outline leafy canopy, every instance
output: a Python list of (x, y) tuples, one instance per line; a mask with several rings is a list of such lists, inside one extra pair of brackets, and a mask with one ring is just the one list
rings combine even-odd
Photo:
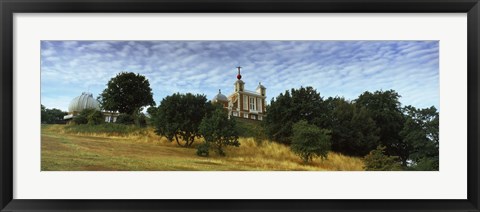
[(236, 128), (236, 123), (234, 118), (229, 119), (227, 112), (223, 108), (217, 107), (213, 113), (209, 116), (204, 117), (199, 127), (200, 132), (206, 142), (198, 147), (197, 154), (200, 155), (208, 156), (209, 150), (211, 148), (215, 150), (219, 155), (224, 156), (225, 154), (223, 148), (226, 146), (233, 146), (238, 147), (240, 144), (238, 140), (239, 137)]
[(394, 155), (399, 156), (405, 166), (408, 156), (408, 152), (405, 145), (402, 140), (400, 133), (404, 124), (404, 117), (402, 113), (401, 106), (399, 101), (400, 95), (393, 90), (388, 90), (386, 91), (376, 91), (372, 93), (367, 91), (360, 95), (356, 101), (356, 106), (360, 108), (365, 108), (368, 112), (375, 123), (375, 125), (379, 127), (379, 138), (381, 145), (386, 147), (385, 151), (387, 155)]
[(398, 156), (389, 156), (385, 154), (385, 149), (387, 148), (383, 146), (379, 146), (374, 150), (372, 150), (369, 154), (364, 157), (365, 166), (365, 170), (370, 171), (393, 171), (402, 170), (400, 161)]
[(149, 81), (142, 75), (129, 72), (123, 72), (118, 74), (109, 81), (106, 88), (99, 97), (98, 99), (101, 104), (103, 109), (113, 111), (117, 111), (128, 114), (133, 115), (135, 111), (139, 111), (142, 107), (147, 106), (154, 106), (155, 104), (153, 97), (152, 89), (150, 87)]
[(267, 115), (265, 119), (265, 123), (266, 131), (270, 139), (284, 143), (289, 144), (291, 143), (292, 129), (293, 124), (301, 120), (305, 120), (309, 123), (317, 125), (321, 125), (325, 118), (324, 109), (322, 103), (323, 101), (319, 93), (311, 87), (302, 87), (299, 89), (292, 89), (281, 94), (276, 99), (272, 99), (270, 104), (267, 108)]
[(213, 105), (207, 100), (206, 96), (197, 94), (195, 95), (190, 93), (184, 94), (176, 93), (172, 95), (165, 97), (157, 108), (148, 110), (151, 120), (155, 127), (155, 131), (158, 135), (165, 136), (169, 141), (173, 141), (174, 138), (178, 145), (186, 147), (191, 146), (194, 141), (195, 137), (200, 137), (199, 126), (203, 118), (213, 110)]
[(66, 114), (68, 113), (55, 108), (51, 109), (46, 108), (44, 105), (41, 105), (41, 123), (48, 124), (64, 124), (65, 122), (63, 118)]
[(303, 120), (298, 122), (293, 125), (293, 135), (291, 147), (291, 150), (296, 154), (306, 163), (310, 162), (316, 157), (321, 157), (322, 159), (326, 159), (331, 147), (331, 140), (330, 131), (325, 129), (321, 129), (314, 125), (309, 124)]
[(409, 150), (409, 160), (411, 160), (411, 165), (414, 170), (439, 170), (439, 114), (434, 106), (423, 109), (418, 109), (412, 106), (407, 106), (404, 108), (405, 114), (405, 124), (400, 134), (403, 138), (405, 143)]
[(328, 121), (327, 128), (332, 130), (332, 150), (344, 154), (354, 156), (364, 156), (374, 149), (380, 144), (379, 139), (379, 129), (371, 117), (370, 113), (363, 107), (357, 107), (354, 102), (350, 102), (342, 98), (337, 97), (333, 98), (331, 97), (324, 101), (327, 107)]

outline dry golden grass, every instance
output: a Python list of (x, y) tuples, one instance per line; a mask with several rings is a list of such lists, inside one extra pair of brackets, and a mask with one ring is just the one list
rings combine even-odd
[[(97, 170), (115, 170), (136, 171), (155, 170), (159, 171), (184, 170), (218, 171), (225, 170), (271, 170), (291, 171), (298, 170), (327, 170), (331, 171), (344, 170), (363, 170), (363, 161), (359, 158), (349, 157), (330, 152), (327, 160), (316, 159), (310, 164), (303, 164), (299, 157), (293, 154), (287, 146), (265, 140), (258, 143), (252, 138), (240, 138), (241, 147), (226, 147), (226, 157), (219, 156), (212, 152), (209, 157), (200, 157), (195, 154), (195, 147), (189, 148), (180, 147), (174, 142), (170, 142), (154, 133), (153, 129), (140, 130), (124, 135), (112, 135), (112, 133), (72, 133), (66, 130), (64, 125), (42, 126), (42, 170), (72, 170), (76, 171)], [(202, 143), (199, 139), (196, 144)]]

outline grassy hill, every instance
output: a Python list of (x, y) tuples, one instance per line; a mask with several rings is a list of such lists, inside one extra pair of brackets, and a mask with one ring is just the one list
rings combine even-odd
[[(175, 142), (170, 143), (166, 139), (155, 134), (152, 128), (140, 129), (135, 127), (112, 124), (106, 124), (95, 126), (42, 125), (41, 148), (41, 167), (42, 171), (57, 170), (85, 171), (100, 170), (110, 170), (141, 171), (154, 170), (159, 171), (182, 170), (199, 170), (210, 171), (235, 170), (363, 170), (363, 161), (359, 158), (349, 157), (330, 152), (327, 160), (316, 159), (310, 164), (306, 165), (295, 155), (291, 152), (287, 146), (265, 140), (261, 142), (254, 140), (255, 130), (245, 132), (240, 139), (241, 147), (230, 147), (226, 149), (226, 157), (217, 156), (214, 152), (210, 157), (200, 157), (195, 154), (196, 149), (179, 147)], [(242, 121), (238, 126), (247, 129), (255, 129), (257, 126)], [(193, 144), (201, 144), (200, 139)]]

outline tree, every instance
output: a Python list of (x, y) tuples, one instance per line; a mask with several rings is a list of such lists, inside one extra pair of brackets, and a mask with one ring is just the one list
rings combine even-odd
[(400, 160), (398, 156), (389, 156), (385, 154), (385, 149), (387, 148), (383, 146), (379, 146), (374, 150), (372, 150), (369, 154), (364, 157), (365, 169), (365, 170), (370, 171), (395, 171), (402, 170)]
[(132, 115), (135, 111), (140, 110), (145, 106), (154, 106), (155, 104), (153, 97), (152, 90), (150, 87), (149, 81), (142, 75), (129, 72), (123, 72), (118, 74), (114, 77), (110, 79), (105, 90), (101, 94), (98, 99), (101, 104), (103, 109), (113, 111), (119, 111), (120, 113), (124, 113)]
[(191, 146), (194, 141), (195, 137), (200, 137), (199, 126), (203, 118), (204, 117), (213, 111), (213, 106), (204, 95), (194, 95), (190, 93), (184, 94), (176, 93), (163, 99), (157, 109), (150, 109), (150, 111), (154, 111), (152, 115), (152, 122), (155, 127), (155, 131), (158, 135), (165, 136), (169, 141), (173, 141), (174, 138), (178, 145), (186, 147)]
[(302, 159), (305, 163), (309, 163), (314, 157), (320, 157), (326, 160), (328, 152), (331, 147), (331, 142), (330, 131), (325, 129), (318, 128), (317, 126), (310, 124), (306, 121), (303, 120), (298, 122), (293, 125), (293, 135), (291, 147), (291, 150)]
[(233, 146), (238, 147), (240, 144), (238, 140), (238, 133), (236, 129), (236, 124), (235, 119), (229, 119), (227, 112), (223, 108), (217, 107), (213, 113), (209, 116), (204, 117), (199, 127), (199, 130), (205, 141), (204, 145), (200, 145), (197, 151), (197, 155), (204, 155), (208, 156), (210, 148), (213, 148), (220, 156), (225, 156), (225, 153), (223, 149), (226, 146)]
[(342, 98), (337, 97), (333, 98), (329, 97), (325, 102), (327, 109), (329, 124), (328, 122), (328, 127), (332, 132), (332, 150), (344, 154), (354, 156), (364, 156), (379, 145), (379, 130), (375, 123), (368, 112), (364, 107), (356, 107), (355, 103), (350, 102)]
[(48, 120), (46, 108), (42, 103), (41, 105), (41, 123), (47, 123), (47, 118)]
[(406, 165), (408, 157), (408, 153), (407, 148), (400, 135), (400, 131), (402, 130), (404, 123), (404, 117), (402, 113), (400, 103), (399, 101), (400, 95), (393, 90), (389, 90), (385, 91), (376, 91), (373, 93), (367, 91), (360, 95), (355, 101), (357, 108), (365, 108), (368, 112), (379, 129), (379, 138), (381, 145), (386, 146), (385, 151), (387, 155), (395, 156), (399, 156), (403, 164)]
[(407, 106), (404, 108), (405, 118), (405, 124), (400, 134), (403, 138), (404, 142), (409, 148), (409, 158), (412, 162), (411, 164), (413, 169), (422, 170), (439, 170), (439, 114), (434, 106), (423, 109), (418, 109), (412, 106)]
[(51, 109), (46, 108), (44, 105), (41, 105), (41, 123), (48, 124), (64, 124), (65, 122), (63, 118), (64, 116), (68, 114), (68, 113), (55, 108)]
[(311, 87), (302, 87), (299, 89), (292, 89), (281, 94), (274, 99), (272, 99), (270, 104), (267, 108), (267, 115), (265, 118), (265, 125), (266, 131), (270, 139), (283, 143), (290, 144), (291, 142), (293, 124), (301, 120), (305, 120), (309, 123), (322, 127), (324, 124), (326, 119), (324, 106), (322, 105), (323, 101), (319, 93)]
[(135, 121), (132, 115), (123, 113), (121, 115), (120, 113), (116, 120), (116, 123), (121, 124), (128, 125), (132, 125), (136, 122)]

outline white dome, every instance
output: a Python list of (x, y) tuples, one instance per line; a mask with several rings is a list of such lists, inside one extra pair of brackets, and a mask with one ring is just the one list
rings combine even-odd
[(228, 99), (225, 95), (221, 94), (221, 92), (219, 89), (219, 93), (214, 97), (212, 101), (215, 103), (216, 102), (220, 102), (218, 101), (223, 102), (228, 102)]
[(71, 113), (76, 112), (80, 112), (84, 110), (85, 109), (91, 109), (100, 110), (99, 104), (97, 100), (92, 97), (94, 96), (90, 93), (83, 92), (81, 95), (75, 98), (71, 101), (69, 105), (68, 110)]

